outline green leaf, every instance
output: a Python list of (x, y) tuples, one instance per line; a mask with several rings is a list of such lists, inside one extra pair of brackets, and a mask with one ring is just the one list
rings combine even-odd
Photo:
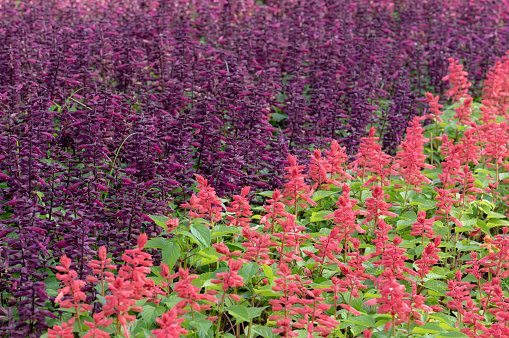
[(168, 245), (164, 247), (163, 246), (162, 255), (162, 261), (166, 264), (167, 264), (171, 271), (174, 267), (180, 255), (180, 248), (177, 244), (177, 243), (172, 242)]
[(155, 312), (156, 308), (152, 306), (148, 305), (147, 305), (143, 307), (143, 312), (141, 312), (141, 316), (144, 323), (146, 324), (150, 324), (155, 321)]
[(370, 316), (364, 315), (366, 316), (357, 316), (351, 317), (342, 321), (352, 323), (354, 324), (361, 325), (368, 327), (376, 327), (375, 319)]
[(243, 321), (249, 321), (250, 319), (248, 308), (244, 306), (240, 305), (232, 305), (227, 308), (227, 311), (233, 316), (237, 319), (237, 323), (239, 323)]
[(179, 234), (184, 235), (190, 238), (197, 244), (202, 248), (204, 248), (208, 246), (204, 245), (200, 239), (192, 233), (191, 233), (188, 231), (180, 231)]
[(60, 285), (60, 281), (55, 278), (56, 277), (51, 276), (45, 279), (47, 280), (45, 282), (46, 286), (46, 292), (47, 292), (49, 296), (54, 296), (55, 298), (58, 294), (58, 292), (57, 290), (61, 288)]
[(260, 317), (261, 314), (266, 307), (267, 309), (267, 306), (263, 307), (251, 307), (246, 310), (248, 310), (249, 318), (255, 318)]
[(146, 244), (145, 247), (146, 248), (163, 248), (171, 243), (169, 239), (164, 238), (160, 237), (154, 237), (156, 238), (149, 239)]
[(441, 333), (440, 334), (435, 337), (437, 338), (464, 338), (468, 337), (465, 333), (461, 332), (458, 332), (453, 331), (449, 332)]
[(419, 209), (424, 210), (434, 209), (436, 206), (436, 202), (435, 202), (428, 200), (417, 198), (419, 199), (415, 199), (409, 202), (410, 205), (416, 205), (420, 206)]
[(248, 281), (259, 271), (260, 267), (258, 264), (254, 263), (245, 263), (239, 272), (239, 274), (244, 275), (246, 276), (245, 281)]
[(203, 287), (205, 282), (211, 278), (213, 273), (211, 272), (207, 272), (205, 273), (199, 274), (197, 278), (192, 281), (191, 284), (196, 286), (200, 288)]
[[(509, 225), (509, 221), (501, 219), (490, 219), (487, 225), (488, 229), (489, 228), (500, 226), (507, 226)], [(495, 213), (491, 212), (489, 213), (493, 214)]]
[(261, 192), (257, 192), (256, 194), (266, 197), (270, 197), (271, 198), (273, 194), (273, 191), (265, 191)]
[(483, 232), (488, 235), (491, 235), (490, 228), (483, 222), (478, 222), (477, 225), (482, 231)]
[(191, 321), (190, 324), (192, 326), (205, 333), (209, 330), (212, 325), (212, 321), (208, 320), (204, 319), (206, 320), (195, 321)]
[(206, 247), (209, 247), (211, 242), (211, 234), (210, 230), (208, 226), (204, 224), (193, 224), (190, 229), (192, 234), (199, 240), (200, 240), (202, 244)]
[(320, 190), (321, 191), (316, 191), (313, 195), (312, 199), (315, 201), (317, 201), (326, 197), (333, 195), (338, 193), (336, 191), (332, 191)]
[(445, 314), (440, 312), (437, 312), (432, 314), (428, 317), (431, 319), (437, 320), (450, 326), (454, 326), (456, 321), (456, 318)]
[(254, 289), (255, 293), (260, 295), (264, 297), (279, 297), (283, 294), (280, 292), (273, 291), (271, 285), (265, 285), (257, 289)]
[(166, 229), (168, 228), (165, 223), (169, 220), (167, 217), (160, 216), (154, 215), (149, 215), (150, 218), (158, 225)]
[(150, 331), (144, 328), (143, 331), (145, 335), (145, 337), (154, 337)]
[(475, 169), (474, 172), (484, 173), (485, 174), (492, 175), (493, 177), (497, 174), (495, 172), (481, 168), (477, 168), (479, 169)]
[(198, 255), (204, 257), (200, 262), (200, 266), (205, 265), (207, 265), (218, 262), (219, 257), (223, 256), (222, 255), (218, 253), (211, 247), (210, 247), (198, 252)]
[(267, 278), (273, 277), (274, 275), (274, 273), (271, 267), (266, 264), (262, 264), (262, 268), (264, 273)]
[(275, 338), (279, 336), (280, 335), (272, 332), (273, 328), (266, 327), (257, 325), (255, 325), (252, 327), (252, 331), (257, 334), (265, 338)]
[(279, 122), (283, 120), (288, 118), (288, 115), (279, 113), (278, 112), (274, 112), (276, 113), (273, 113), (272, 118), (274, 121)]
[(447, 285), (444, 283), (440, 281), (436, 280), (432, 279), (434, 280), (429, 280), (424, 283), (424, 286), (428, 289), (433, 291), (443, 296), (445, 296), (445, 290), (447, 289)]
[(238, 227), (232, 226), (217, 226), (212, 230), (212, 234), (211, 237), (214, 238), (220, 236), (231, 234), (236, 234), (240, 233)]
[[(491, 211), (490, 211), (488, 212), (487, 213), (487, 218), (495, 218), (502, 219), (506, 218), (506, 216), (502, 214)], [(508, 221), (505, 221), (505, 224), (502, 225), (508, 225), (509, 223)]]
[(313, 212), (310, 219), (310, 222), (318, 222), (326, 220), (324, 218), (324, 217), (329, 215), (333, 212), (326, 210), (321, 210), (323, 211)]
[(415, 327), (412, 331), (413, 334), (419, 334), (417, 333), (424, 334), (430, 334), (443, 333), (445, 330), (438, 325), (429, 323), (424, 323), (423, 325)]

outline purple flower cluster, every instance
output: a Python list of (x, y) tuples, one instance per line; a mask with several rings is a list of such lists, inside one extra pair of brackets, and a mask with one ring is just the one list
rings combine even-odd
[[(220, 195), (229, 195), (247, 185), (265, 190), (281, 187), (288, 153), (297, 154), (302, 164), (312, 148), (323, 148), (332, 140), (339, 140), (353, 155), (371, 125), (380, 130), (384, 148), (389, 152), (397, 147), (411, 118), (422, 111), (424, 91), (442, 93), (447, 89), (440, 79), (447, 74), (449, 56), (465, 61), (474, 84), (480, 84), (491, 64), (509, 48), (509, 1), (468, 1), (268, 0), (264, 1), (160, 0), (77, 1), (73, 0), (1, 0), (0, 5), (0, 313), (0, 335), (11, 337), (36, 337), (46, 326), (45, 319), (52, 316), (47, 278), (60, 255), (67, 254), (81, 277), (87, 275), (87, 262), (102, 244), (115, 255), (136, 244), (136, 238), (142, 231), (154, 236), (161, 231), (145, 215), (172, 212), (168, 204), (189, 194), (195, 173), (206, 177)], [(471, 89), (474, 97), (480, 96), (480, 86)]]

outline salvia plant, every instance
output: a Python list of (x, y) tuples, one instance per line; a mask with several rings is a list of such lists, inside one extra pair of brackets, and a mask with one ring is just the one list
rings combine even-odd
[[(324, 154), (316, 148), (311, 155), (309, 166), (300, 165), (297, 155), (288, 155), (285, 182), (280, 189), (256, 193), (267, 198), (263, 206), (251, 205), (252, 191), (248, 185), (230, 199), (219, 198), (210, 182), (200, 174), (195, 177), (197, 183), (189, 199), (169, 215), (151, 215), (145, 217), (165, 231), (149, 239), (146, 230), (136, 237), (136, 245), (123, 251), (119, 261), (102, 245), (85, 263), (62, 254), (54, 265), (55, 273), (46, 278), (53, 308), (44, 337), (278, 337), (506, 337), (509, 333), (509, 298), (506, 280), (509, 276), (509, 234), (507, 204), (507, 122), (505, 71), (509, 53), (490, 70), (481, 103), (471, 102), (466, 72), (455, 58), (450, 60), (450, 74), (443, 78), (452, 84), (446, 94), (452, 100), (445, 110), (430, 92), (426, 96), (433, 113), (413, 117), (394, 157), (383, 152), (375, 127), (362, 140), (354, 161), (345, 162), (345, 151), (336, 140)], [(88, 266), (87, 274), (80, 276), (80, 263)], [(161, 253), (160, 259), (149, 252)]]
[(425, 334), (444, 337), (467, 336), (506, 336), (506, 217), (508, 73), (508, 1), (375, 1), (357, 0), (259, 1), (159, 0), (82, 1), (0, 0), (0, 304), (0, 335), (10, 337), (207, 336), (404, 336)]

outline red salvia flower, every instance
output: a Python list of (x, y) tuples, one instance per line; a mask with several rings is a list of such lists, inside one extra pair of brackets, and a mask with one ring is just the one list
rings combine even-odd
[[(304, 260), (300, 256), (300, 244), (306, 241), (311, 236), (302, 234), (301, 233), (306, 227), (297, 225), (295, 221), (295, 216), (289, 215), (285, 221), (281, 221), (282, 232), (273, 234), (273, 236), (277, 237), (281, 242), (280, 246), (278, 246), (277, 251), (280, 258), (280, 265), (284, 262), (291, 263), (289, 262), (300, 261)], [(293, 248), (293, 250), (285, 250), (285, 248)]]
[(403, 275), (403, 271), (412, 276), (418, 275), (415, 271), (405, 266), (405, 260), (408, 258), (405, 254), (407, 250), (398, 246), (404, 241), (396, 235), (393, 240), (385, 245), (383, 252), (379, 253), (382, 256), (380, 260), (372, 262), (374, 266), (377, 267), (381, 265), (388, 269), (393, 271), (393, 275), (397, 278), (402, 280), (406, 280), (411, 282), (411, 279)]
[(210, 305), (205, 304), (201, 305), (197, 302), (202, 300), (215, 303), (218, 302), (218, 299), (208, 294), (200, 294), (199, 291), (200, 289), (192, 284), (192, 281), (199, 277), (196, 275), (189, 275), (189, 271), (185, 269), (180, 269), (178, 273), (179, 281), (175, 285), (174, 290), (177, 294), (177, 296), (183, 300), (177, 303), (176, 307), (183, 310), (187, 306), (191, 307), (191, 311), (196, 311), (200, 312), (202, 308), (206, 308)]
[(100, 281), (101, 287), (101, 294), (104, 298), (105, 290), (104, 286), (105, 282), (105, 277), (113, 277), (113, 273), (109, 271), (104, 270), (112, 270), (116, 271), (117, 269), (116, 265), (110, 264), (113, 260), (111, 258), (107, 258), (107, 251), (105, 246), (101, 246), (98, 253), (99, 260), (91, 260), (89, 264), (88, 263), (89, 267), (93, 269), (92, 272), (93, 274), (97, 274), (100, 276), (100, 280), (92, 276), (88, 276), (87, 279), (88, 282), (96, 282)]
[(366, 224), (374, 220), (375, 226), (378, 224), (378, 219), (380, 216), (395, 217), (398, 215), (388, 210), (392, 207), (392, 203), (385, 202), (385, 198), (389, 198), (389, 195), (385, 194), (382, 186), (375, 186), (377, 185), (371, 187), (372, 197), (368, 197), (365, 202), (367, 215), (366, 219), (361, 224)]
[[(294, 214), (297, 215), (297, 204), (300, 199), (302, 199), (310, 204), (310, 205), (314, 206), (318, 205), (311, 198), (313, 191), (305, 182), (305, 178), (307, 178), (307, 175), (301, 173), (305, 167), (297, 164), (297, 158), (292, 155), (288, 155), (288, 161), (290, 162), (290, 166), (284, 169), (289, 173), (284, 177), (290, 181), (284, 184), (285, 188), (283, 194), (283, 198), (290, 198), (284, 201), (284, 203), (290, 206), (294, 206)], [(307, 204), (303, 203), (298, 204), (303, 208), (307, 208)]]
[(436, 264), (440, 259), (436, 253), (440, 252), (439, 246), (441, 242), (441, 236), (437, 236), (434, 241), (429, 243), (424, 249), (421, 258), (415, 261), (415, 263), (419, 269), (418, 271), (418, 275), (422, 281), (429, 272), (432, 266)]
[(341, 184), (326, 175), (332, 172), (332, 166), (329, 161), (329, 160), (323, 157), (319, 149), (315, 149), (311, 157), (311, 163), (309, 166), (309, 177), (315, 181), (315, 185), (313, 185), (313, 189), (319, 188), (320, 189), (330, 190), (329, 184), (332, 184), (338, 186)]
[(221, 210), (222, 212), (221, 202), (218, 198), (215, 192), (214, 188), (209, 185), (207, 180), (200, 175), (196, 175), (196, 179), (199, 184), (197, 188), (199, 191), (197, 196), (193, 194), (191, 198), (190, 203), (185, 203), (180, 205), (180, 207), (193, 209), (199, 211), (197, 212), (190, 213), (190, 217), (195, 217), (199, 218), (207, 215), (210, 219), (212, 227), (214, 224), (222, 219)]
[(242, 267), (243, 261), (240, 260), (236, 261), (229, 259), (228, 264), (229, 268), (227, 272), (222, 272), (216, 274), (217, 279), (213, 279), (210, 281), (214, 284), (222, 284), (223, 291), (226, 292), (230, 287), (235, 288), (242, 287), (244, 284), (243, 276), (242, 278), (238, 273)]
[(412, 236), (422, 236), (422, 239), (421, 244), (424, 245), (423, 238), (426, 237), (429, 239), (431, 239), (435, 236), (435, 232), (432, 228), (434, 220), (433, 218), (429, 219), (426, 219), (426, 212), (422, 210), (418, 212), (417, 221), (418, 222), (413, 223), (412, 226), (412, 232), (409, 234)]
[(443, 112), (439, 110), (444, 106), (438, 103), (440, 97), (438, 95), (434, 97), (431, 93), (427, 92), (426, 91), (425, 96), (427, 101), (430, 106), (431, 114), (424, 115), (421, 119), (427, 119), (429, 118), (441, 123), (443, 122), (442, 118), (440, 116), (444, 114), (443, 113)]
[(167, 312), (162, 314), (161, 318), (156, 318), (156, 323), (162, 328), (150, 331), (158, 338), (179, 338), (183, 335), (187, 335), (188, 330), (182, 327), (181, 323), (185, 321), (185, 318), (178, 318), (176, 308), (172, 308)]
[(169, 218), (168, 221), (165, 222), (165, 224), (167, 227), (166, 232), (170, 232), (174, 231), (178, 228), (179, 224), (179, 218), (173, 218), (175, 219)]
[(464, 145), (461, 148), (462, 151), (459, 154), (459, 158), (460, 164), (469, 164), (469, 162), (473, 162), (475, 165), (479, 165), (478, 161), (480, 157), (479, 152), (480, 154), (480, 147), (477, 145), (481, 138), (476, 135), (479, 131), (474, 128), (470, 128), (465, 131), (463, 137), (458, 142)]
[(449, 291), (445, 294), (453, 299), (447, 303), (447, 308), (458, 310), (457, 316), (460, 326), (462, 322), (462, 317), (466, 312), (463, 305), (463, 302), (469, 299), (471, 299), (469, 290), (475, 287), (475, 285), (469, 282), (462, 282), (461, 279), (462, 275), (461, 271), (455, 272), (456, 280), (451, 279), (446, 281), (448, 285)]
[(402, 149), (396, 156), (396, 160), (393, 169), (398, 170), (398, 174), (402, 176), (408, 186), (413, 186), (417, 189), (421, 186), (422, 182), (430, 184), (431, 180), (421, 173), (421, 169), (434, 169), (435, 166), (425, 163), (427, 157), (424, 153), (424, 144), (429, 140), (423, 136), (424, 130), (421, 125), (419, 117), (417, 115), (410, 123), (410, 125), (407, 129), (406, 137), (405, 141), (400, 144), (399, 149)]
[(505, 165), (504, 160), (509, 154), (509, 149), (506, 147), (509, 142), (509, 125), (506, 123), (491, 123), (489, 129), (484, 131), (482, 142), (484, 142), (484, 148), (479, 155), (486, 157), (486, 163), (488, 163), (487, 167), (496, 166), (496, 180), (498, 183), (499, 167)]
[(241, 189), (241, 195), (233, 195), (234, 200), (235, 201), (231, 203), (232, 207), (227, 207), (227, 212), (235, 213), (235, 216), (228, 216), (226, 217), (228, 221), (227, 226), (235, 226), (242, 227), (249, 226), (251, 218), (247, 217), (252, 215), (251, 207), (247, 198), (250, 189), (249, 185)]
[(74, 338), (73, 329), (73, 325), (76, 319), (76, 317), (72, 317), (68, 322), (65, 322), (60, 325), (55, 324), (52, 329), (48, 329), (48, 338)]
[(89, 330), (86, 335), (83, 336), (83, 338), (109, 338), (111, 334), (100, 329), (99, 327), (107, 328), (113, 323), (113, 318), (108, 320), (104, 318), (104, 312), (100, 312), (93, 315), (93, 323), (85, 321), (84, 324), (88, 326)]
[(342, 263), (336, 258), (334, 254), (340, 254), (343, 249), (341, 246), (343, 236), (339, 234), (340, 230), (337, 226), (331, 230), (328, 236), (324, 237), (325, 236), (319, 236), (317, 243), (314, 244), (314, 248), (318, 250), (318, 252), (314, 253), (304, 249), (303, 253), (312, 258), (321, 265), (319, 276), (322, 274), (323, 268), (326, 263), (336, 263), (341, 265)]
[(349, 304), (340, 304), (341, 307), (352, 313), (357, 316), (361, 315), (359, 311), (355, 310), (351, 305), (352, 297), (356, 298), (360, 297), (359, 289), (367, 289), (367, 286), (362, 284), (362, 281), (366, 279), (362, 277), (361, 278), (362, 274), (359, 275), (356, 271), (352, 271), (352, 270), (345, 266), (340, 266), (342, 272), (345, 277), (339, 281), (338, 290), (341, 292), (350, 292), (349, 300)]
[[(292, 323), (291, 312), (294, 304), (296, 304), (300, 301), (296, 295), (303, 295), (301, 279), (300, 275), (291, 275), (291, 269), (283, 262), (279, 267), (279, 271), (276, 273), (281, 277), (274, 280), (274, 286), (272, 286), (272, 290), (277, 292), (282, 291), (284, 295), (278, 298), (269, 300), (269, 304), (272, 305), (272, 311), (277, 312), (282, 311), (284, 315), (273, 315), (269, 317), (269, 320), (276, 321), (276, 325), (279, 329), (273, 329), (273, 333), (281, 333), (286, 337), (296, 337), (300, 334), (292, 330)], [(309, 284), (313, 281), (306, 281), (305, 284)], [(306, 322), (302, 324), (308, 324)]]
[(373, 136), (377, 133), (373, 126), (369, 131), (369, 136), (361, 139), (362, 141), (360, 145), (359, 152), (355, 156), (358, 158), (350, 164), (358, 172), (357, 177), (361, 177), (363, 180), (366, 175), (366, 172), (370, 172), (374, 174), (374, 176), (365, 182), (362, 186), (365, 187), (374, 182), (380, 181), (381, 185), (388, 185), (389, 181), (385, 178), (390, 174), (397, 174), (393, 169), (386, 167), (392, 162), (392, 158), (383, 152), (380, 144), (375, 142), (380, 138)]
[(327, 155), (327, 161), (329, 161), (331, 178), (332, 178), (336, 175), (341, 175), (335, 181), (343, 181), (346, 179), (350, 180), (354, 178), (345, 171), (344, 164), (348, 161), (348, 157), (346, 153), (346, 147), (341, 148), (336, 140), (331, 141), (331, 150), (325, 150), (325, 154)]
[(337, 209), (332, 213), (324, 217), (326, 219), (332, 219), (335, 224), (335, 227), (339, 229), (339, 233), (344, 241), (344, 251), (347, 251), (349, 239), (349, 236), (355, 232), (363, 233), (366, 231), (358, 224), (356, 224), (357, 215), (366, 215), (368, 212), (355, 208), (359, 200), (351, 199), (349, 195), (351, 187), (344, 183), (343, 188), (342, 196), (339, 197), (336, 203)]
[(501, 57), (503, 61), (497, 61), (493, 67), (489, 71), (486, 79), (483, 84), (483, 101), (485, 101), (487, 106), (494, 107), (499, 115), (506, 115), (509, 107), (509, 51), (506, 51), (506, 56)]
[(247, 227), (242, 228), (242, 233), (243, 237), (247, 239), (247, 242), (240, 244), (247, 249), (243, 256), (244, 259), (253, 261), (258, 264), (265, 264), (270, 265), (274, 263), (274, 260), (271, 260), (269, 256), (270, 251), (269, 246), (275, 246), (278, 244), (271, 241), (271, 234), (262, 234), (253, 229)]
[(219, 244), (214, 244), (212, 245), (217, 252), (223, 255), (223, 256), (218, 258), (218, 261), (226, 261), (230, 260), (234, 256), (241, 256), (242, 252), (241, 251), (237, 251), (231, 252), (230, 251), (227, 245), (223, 243), (217, 243)]
[[(86, 301), (86, 294), (80, 290), (85, 286), (87, 282), (75, 279), (79, 276), (75, 270), (70, 269), (71, 261), (65, 254), (60, 259), (62, 266), (56, 266), (56, 269), (65, 274), (56, 274), (56, 278), (64, 283), (65, 287), (58, 290), (59, 292), (54, 301), (55, 303), (59, 303), (60, 307), (65, 308), (73, 308), (78, 322), (80, 332), (81, 330), (80, 312), (92, 311), (92, 305), (80, 303)], [(64, 296), (69, 295), (72, 297), (62, 300)]]
[(276, 222), (278, 216), (283, 217), (288, 217), (289, 213), (285, 211), (285, 205), (280, 201), (284, 200), (280, 190), (276, 189), (272, 194), (272, 198), (267, 201), (269, 204), (263, 206), (267, 213), (260, 220), (260, 224), (265, 225), (264, 230), (271, 229), (271, 233), (273, 233)]
[(468, 73), (463, 70), (463, 65), (459, 64), (459, 60), (455, 60), (454, 58), (449, 58), (449, 74), (442, 79), (442, 81), (449, 81), (452, 88), (447, 91), (445, 95), (452, 97), (455, 102), (459, 102), (461, 98), (471, 98), (468, 94), (468, 89), (472, 85), (467, 80)]
[(382, 274), (378, 283), (377, 284), (381, 297), (371, 299), (363, 304), (371, 306), (378, 304), (380, 304), (377, 310), (378, 313), (385, 314), (390, 314), (393, 321), (389, 321), (384, 327), (387, 332), (392, 325), (394, 331), (396, 326), (406, 321), (407, 320), (412, 309), (404, 300), (404, 298), (411, 295), (405, 291), (405, 286), (398, 283), (392, 273), (392, 269), (388, 269)]
[(473, 100), (471, 97), (467, 97), (464, 101), (463, 104), (455, 109), (456, 115), (454, 115), (454, 119), (458, 119), (457, 124), (457, 125), (466, 124), (464, 125), (469, 125), (471, 121), (470, 116), (472, 112), (471, 111), (472, 104)]

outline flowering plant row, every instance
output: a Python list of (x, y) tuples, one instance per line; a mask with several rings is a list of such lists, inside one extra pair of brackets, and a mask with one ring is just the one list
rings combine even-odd
[[(329, 150), (314, 150), (308, 167), (300, 165), (296, 156), (288, 155), (284, 186), (277, 190), (257, 193), (268, 198), (263, 206), (250, 205), (251, 188), (247, 186), (230, 201), (219, 198), (207, 179), (197, 174), (196, 192), (171, 217), (152, 215), (150, 220), (165, 229), (164, 234), (150, 239), (143, 233), (137, 239), (138, 247), (124, 251), (121, 266), (113, 264), (105, 247), (99, 248), (98, 259), (88, 262), (93, 273), (85, 279), (79, 278), (70, 259), (62, 255), (56, 278), (62, 284), (54, 293), (59, 315), (46, 337), (182, 337), (400, 337), (505, 337), (509, 335), (509, 298), (507, 283), (509, 268), (508, 156), (509, 126), (506, 121), (509, 105), (507, 100), (509, 56), (492, 67), (485, 84), (482, 104), (474, 103), (468, 92), (467, 74), (457, 60), (450, 59), (450, 73), (445, 78), (452, 86), (447, 94), (454, 102), (446, 111), (432, 93), (426, 93), (430, 113), (413, 119), (395, 157), (383, 152), (374, 127), (363, 140), (353, 162), (348, 163), (345, 148), (333, 141)], [(162, 251), (161, 262), (154, 262), (151, 250)], [(91, 302), (83, 290), (87, 284), (96, 300)]]
[[(190, 197), (196, 173), (204, 177), (220, 197), (232, 197), (249, 185), (248, 201), (255, 209), (266, 203), (258, 191), (282, 189), (288, 154), (298, 156), (300, 165), (310, 164), (313, 148), (326, 149), (336, 139), (352, 161), (372, 126), (383, 151), (393, 156), (411, 119), (428, 107), (424, 92), (442, 95), (448, 84), (440, 80), (447, 74), (448, 60), (452, 55), (468, 65), (469, 77), (474, 83), (469, 92), (477, 102), (482, 96), (482, 82), (492, 64), (509, 48), (509, 0), (485, 1), (415, 0), (228, 0), (0, 0), (0, 213), (0, 336), (11, 338), (39, 337), (55, 314), (52, 301), (57, 295), (56, 265), (64, 254), (71, 260), (80, 281), (93, 272), (88, 263), (104, 245), (116, 265), (122, 263), (122, 254), (136, 246), (138, 237), (145, 232), (150, 239), (161, 235), (164, 229), (146, 215), (171, 215)], [(83, 287), (88, 303), (96, 298), (90, 282)], [(159, 264), (163, 250), (152, 251), (155, 264)], [(367, 194), (358, 197), (362, 207)]]

